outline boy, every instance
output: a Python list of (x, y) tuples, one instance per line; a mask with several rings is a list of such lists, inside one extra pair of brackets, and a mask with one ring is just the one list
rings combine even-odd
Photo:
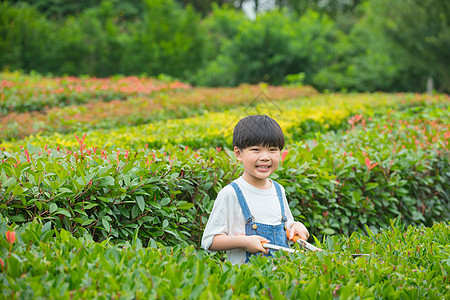
[(202, 246), (205, 250), (214, 251), (221, 251), (226, 250), (229, 260), (234, 264), (241, 264), (248, 261), (250, 256), (257, 253), (269, 254), (269, 250), (264, 248), (260, 242), (267, 242), (281, 246), (288, 247), (286, 228), (290, 230), (290, 237), (297, 234), (306, 241), (309, 236), (308, 230), (302, 223), (294, 221), (286, 199), (284, 188), (269, 177), (279, 166), (281, 152), (285, 143), (284, 136), (281, 128), (276, 121), (265, 115), (253, 115), (244, 118), (236, 124), (233, 134), (233, 144), (235, 157), (243, 164), (244, 170), (243, 174), (229, 185), (225, 186), (218, 194), (202, 237)]

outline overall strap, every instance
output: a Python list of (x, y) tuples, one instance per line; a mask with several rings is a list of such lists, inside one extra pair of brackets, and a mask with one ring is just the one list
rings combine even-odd
[(254, 218), (252, 214), (250, 212), (249, 208), (242, 192), (237, 183), (233, 181), (233, 182), (230, 183), (232, 187), (233, 187), (235, 191), (244, 216), (246, 224), (247, 223), (253, 223), (253, 221), (252, 221)]
[(282, 218), (282, 222), (285, 227), (286, 227), (287, 218), (286, 217), (284, 207), (284, 203), (282, 195), (281, 187), (280, 186), (276, 181), (272, 180), (272, 181), (275, 186), (275, 187), (278, 197), (281, 209)]

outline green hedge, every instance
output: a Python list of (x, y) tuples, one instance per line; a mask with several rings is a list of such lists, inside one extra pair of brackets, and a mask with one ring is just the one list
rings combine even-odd
[(307, 224), (314, 228), (321, 228), (323, 233), (331, 234), (336, 233), (348, 234), (363, 224), (367, 224), (374, 230), (385, 227), (389, 219), (401, 213), (403, 221), (409, 224), (423, 223), (429, 225), (438, 220), (450, 220), (450, 188), (449, 123), (448, 106), (429, 108), (421, 106), (373, 117), (372, 122), (362, 118), (347, 134), (326, 133), (322, 136), (317, 136), (317, 141), (308, 141), (300, 143), (294, 147), (283, 165), (283, 171), (277, 173), (281, 182), (285, 185), (295, 213), (306, 217)]
[[(156, 125), (170, 119), (186, 118), (248, 105), (249, 109), (257, 103), (265, 102), (273, 104), (281, 100), (305, 98), (309, 96), (316, 96), (317, 92), (310, 86), (294, 86), (242, 85), (238, 87), (210, 88), (193, 88), (189, 85), (163, 76), (158, 79), (132, 76), (116, 76), (108, 78), (78, 77), (67, 76), (61, 77), (42, 76), (35, 74), (31, 76), (18, 72), (0, 72), (0, 140), (9, 141), (39, 134), (79, 132), (97, 129), (113, 129), (151, 123)], [(127, 147), (124, 143), (120, 147)]]
[[(93, 147), (87, 148), (84, 138), (79, 137), (79, 150), (39, 148), (30, 144), (23, 150), (13, 153), (4, 151), (0, 155), (0, 205), (1, 213), (15, 222), (27, 222), (36, 217), (44, 221), (51, 221), (56, 228), (63, 228), (71, 232), (87, 229), (96, 241), (110, 238), (117, 241), (126, 241), (136, 234), (144, 245), (159, 242), (169, 245), (186, 242), (197, 245), (217, 192), (242, 172), (231, 151), (212, 148), (193, 149), (189, 147), (167, 145), (157, 150), (128, 150), (124, 149), (106, 150)], [(388, 220), (400, 215), (406, 224), (426, 224), (450, 218), (449, 195), (450, 170), (448, 136), (448, 111), (437, 105), (433, 107), (417, 107), (368, 119), (353, 117), (354, 127), (346, 132), (317, 134), (317, 140), (298, 141), (289, 146), (286, 160), (273, 177), (284, 185), (295, 217), (306, 224), (313, 234), (320, 237), (324, 234), (341, 233), (347, 234), (367, 224), (374, 232), (388, 225)]]
[[(3, 138), (13, 140), (0, 143), (0, 150), (17, 151), (29, 143), (54, 148), (66, 148), (74, 151), (80, 147), (73, 134), (81, 136), (87, 133), (88, 146), (109, 150), (119, 148), (139, 150), (145, 147), (158, 149), (167, 145), (187, 145), (194, 148), (225, 147), (230, 146), (233, 128), (239, 119), (251, 114), (268, 114), (275, 118), (283, 127), (288, 145), (299, 140), (316, 138), (316, 134), (331, 131), (344, 130), (351, 127), (348, 120), (357, 114), (367, 117), (386, 114), (389, 110), (401, 110), (416, 106), (446, 105), (450, 99), (445, 95), (436, 95), (432, 97), (420, 94), (320, 94), (308, 96), (308, 88), (304, 98), (302, 88), (264, 87), (260, 90), (254, 86), (245, 86), (236, 89), (244, 89), (239, 97), (231, 94), (235, 89), (214, 89), (193, 88), (192, 94), (180, 93), (155, 97), (156, 104), (147, 105), (146, 101), (131, 100), (122, 104), (116, 103), (109, 110), (103, 106), (96, 107), (100, 117), (84, 106), (54, 111), (46, 117), (27, 115), (8, 116), (0, 120), (3, 124)], [(204, 96), (211, 100), (211, 105), (202, 106)], [(28, 137), (15, 141), (13, 137), (24, 135)], [(131, 126), (140, 122), (150, 122), (137, 126)], [(27, 135), (36, 132), (36, 128), (43, 133)], [(76, 130), (70, 134), (62, 134), (71, 130)], [(219, 97), (211, 92), (221, 94)], [(277, 101), (284, 98), (288, 100)], [(226, 110), (234, 105), (232, 109)]]
[(113, 100), (126, 100), (130, 98), (147, 97), (152, 97), (158, 93), (164, 94), (165, 92), (191, 89), (190, 85), (162, 77), (159, 79), (144, 77), (128, 76), (130, 77), (118, 76), (106, 78), (64, 76), (58, 77), (42, 76), (38, 74), (27, 75), (22, 72), (0, 72), (0, 90), (2, 94), (0, 101), (0, 116), (6, 116), (14, 112), (19, 113), (33, 112), (35, 111), (44, 114), (54, 107), (62, 108), (68, 106), (72, 107), (101, 102), (109, 102)]
[[(437, 223), (428, 228), (420, 226), (406, 226), (397, 221), (390, 223), (390, 227), (375, 235), (368, 230), (368, 235), (353, 233), (348, 237), (336, 236), (324, 238), (323, 243), (316, 243), (326, 251), (320, 253), (302, 252), (286, 255), (278, 251), (273, 259), (265, 257), (253, 257), (247, 265), (234, 266), (191, 246), (168, 248), (158, 245), (145, 249), (137, 242), (114, 245), (107, 242), (95, 243), (86, 232), (77, 238), (65, 230), (54, 230), (49, 223), (41, 224), (35, 221), (21, 226), (8, 227), (5, 219), (1, 218), (0, 227), (0, 257), (2, 261), (0, 268), (0, 297), (11, 299), (70, 299), (74, 298), (93, 299), (113, 298), (128, 299), (157, 299), (161, 298), (192, 299), (276, 299), (286, 298), (299, 299), (352, 299), (356, 298), (397, 299), (448, 299), (450, 295), (450, 226), (446, 223)], [(6, 230), (15, 230), (17, 239), (15, 243), (9, 244), (5, 237)], [(350, 253), (366, 253), (371, 255), (352, 259)]]

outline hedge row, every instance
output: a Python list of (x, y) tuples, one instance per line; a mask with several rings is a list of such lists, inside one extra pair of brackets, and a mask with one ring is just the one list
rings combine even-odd
[(239, 105), (251, 105), (263, 101), (277, 102), (283, 100), (315, 95), (316, 91), (310, 87), (293, 86), (279, 87), (260, 85), (244, 85), (234, 88), (192, 88), (179, 82), (170, 81), (166, 82), (158, 81), (147, 78), (127, 77), (117, 77), (105, 79), (91, 78), (79, 78), (67, 77), (57, 78), (33, 76), (25, 76), (21, 74), (0, 73), (1, 84), (0, 111), (3, 106), (6, 115), (0, 117), (0, 138), (6, 140), (22, 138), (32, 134), (49, 134), (54, 132), (63, 133), (78, 131), (83, 131), (101, 128), (106, 129), (164, 121), (168, 119), (194, 116), (214, 111), (221, 111)]
[[(15, 136), (7, 130), (15, 131), (26, 126), (34, 129), (25, 129), (23, 134), (41, 128), (47, 132), (56, 132), (49, 135), (44, 133), (33, 135), (22, 140), (0, 143), (0, 147), (10, 151), (15, 151), (29, 143), (54, 148), (66, 148), (73, 150), (80, 146), (72, 133), (60, 134), (70, 127), (79, 136), (88, 133), (89, 146), (110, 150), (120, 148), (139, 150), (146, 146), (150, 148), (161, 148), (168, 144), (177, 145), (181, 144), (196, 148), (209, 147), (228, 147), (231, 143), (231, 136), (234, 126), (239, 119), (250, 114), (268, 114), (275, 118), (281, 125), (285, 132), (288, 143), (307, 138), (314, 138), (316, 132), (351, 128), (348, 122), (352, 115), (361, 114), (368, 116), (381, 115), (390, 110), (397, 110), (419, 105), (445, 105), (450, 99), (445, 95), (436, 95), (432, 97), (416, 94), (354, 94), (350, 95), (336, 94), (311, 95), (311, 97), (299, 97), (306, 94), (303, 88), (279, 88), (271, 87), (261, 90), (254, 86), (245, 86), (238, 89), (230, 89), (212, 90), (220, 93), (214, 97), (210, 90), (194, 89), (184, 97), (172, 95), (154, 98), (166, 109), (161, 111), (140, 101), (126, 101), (121, 105), (115, 103), (104, 112), (104, 106), (97, 111), (89, 107), (72, 108), (64, 112), (60, 111), (48, 115), (48, 120), (30, 116), (23, 121), (16, 117), (14, 121), (4, 119), (8, 122), (5, 135)], [(175, 111), (179, 114), (185, 111), (188, 117), (184, 118), (167, 120), (167, 116), (174, 116), (171, 112)], [(101, 130), (92, 130), (97, 127), (110, 127), (119, 124), (123, 127)], [(130, 126), (142, 120), (150, 123), (137, 126)], [(202, 106), (206, 94), (210, 96), (206, 106)], [(231, 106), (235, 108), (219, 112), (214, 112)], [(236, 96), (233, 92), (239, 92), (245, 96)], [(30, 123), (25, 121), (31, 118), (34, 120)], [(166, 119), (154, 115), (161, 115)], [(144, 106), (148, 107), (149, 111)]]
[(41, 112), (52, 107), (62, 107), (72, 105), (78, 105), (94, 102), (108, 102), (112, 100), (124, 100), (131, 97), (144, 96), (150, 96), (155, 93), (164, 91), (185, 89), (191, 89), (190, 85), (179, 82), (180, 81), (158, 80), (153, 78), (132, 76), (128, 77), (119, 76), (107, 78), (83, 77), (74, 77), (70, 76), (58, 77), (41, 76), (36, 74), (31, 75), (26, 75), (19, 72), (0, 72), (0, 91), (2, 95), (0, 98), (0, 115), (6, 115), (12, 112), (16, 112), (20, 113), (33, 111), (37, 111)]
[[(191, 246), (168, 248), (158, 245), (144, 249), (137, 241), (114, 245), (108, 242), (96, 243), (86, 232), (77, 238), (64, 229), (58, 230), (51, 229), (51, 223), (40, 224), (36, 221), (19, 226), (7, 226), (7, 220), (0, 218), (0, 296), (11, 299), (70, 299), (74, 298), (93, 299), (101, 298), (140, 299), (174, 298), (179, 299), (337, 299), (371, 298), (380, 299), (448, 299), (450, 295), (450, 226), (446, 223), (437, 223), (429, 228), (418, 226), (404, 226), (397, 221), (390, 222), (390, 226), (377, 235), (367, 230), (368, 236), (354, 233), (348, 237), (326, 237), (319, 245), (327, 251), (314, 253), (300, 251), (294, 254), (276, 253), (273, 259), (265, 257), (253, 257), (249, 264), (234, 266)], [(16, 239), (11, 245), (5, 238), (5, 231), (16, 231)], [(350, 253), (365, 253), (371, 255), (352, 259)]]
[[(95, 147), (88, 147), (89, 139), (77, 136), (79, 149), (75, 150), (36, 147), (31, 144), (18, 152), (3, 151), (0, 155), (0, 213), (14, 222), (21, 223), (37, 218), (73, 233), (88, 230), (97, 242), (108, 238), (121, 243), (135, 236), (145, 245), (160, 242), (167, 245), (182, 243), (198, 244), (203, 229), (217, 192), (241, 173), (240, 167), (228, 150), (213, 147), (196, 149), (167, 145), (157, 150), (142, 148), (138, 150), (126, 149), (106, 150)], [(346, 132), (318, 134), (316, 140), (311, 139), (290, 144), (285, 161), (273, 178), (284, 184), (295, 217), (306, 224), (314, 235), (341, 233), (347, 234), (367, 224), (374, 232), (387, 226), (388, 220), (400, 215), (406, 224), (426, 224), (450, 218), (449, 195), (450, 172), (448, 136), (449, 126), (448, 103), (420, 106), (369, 118), (358, 115), (351, 117), (352, 128)]]
[(366, 119), (357, 115), (350, 120), (354, 127), (344, 134), (329, 132), (312, 140), (295, 144), (284, 162), (282, 172), (277, 172), (280, 181), (285, 185), (296, 214), (305, 216), (307, 223), (314, 228), (320, 228), (323, 234), (343, 233), (348, 234), (363, 224), (367, 224), (374, 230), (387, 227), (389, 218), (400, 215), (407, 224), (424, 224), (431, 225), (434, 221), (450, 219), (450, 148), (449, 144), (450, 132), (450, 118), (447, 104), (442, 107), (414, 107), (401, 112), (391, 112), (384, 115)]

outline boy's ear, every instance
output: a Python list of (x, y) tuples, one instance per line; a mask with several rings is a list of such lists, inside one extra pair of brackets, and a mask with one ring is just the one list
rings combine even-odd
[(237, 147), (235, 145), (234, 149), (234, 153), (238, 161), (242, 160), (241, 159), (241, 150)]

